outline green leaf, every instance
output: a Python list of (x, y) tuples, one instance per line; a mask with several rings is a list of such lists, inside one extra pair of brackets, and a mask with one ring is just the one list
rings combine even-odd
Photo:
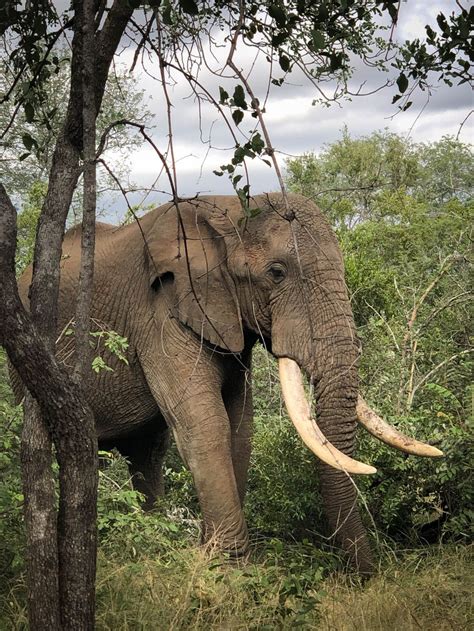
[(275, 5), (270, 5), (268, 9), (269, 14), (276, 22), (280, 28), (286, 24), (286, 14), (282, 7)]
[(235, 88), (233, 95), (233, 100), (235, 105), (243, 109), (247, 109), (247, 104), (245, 98), (245, 93), (243, 88), (241, 85), (237, 85)]
[(311, 34), (313, 46), (315, 50), (319, 50), (323, 48), (324, 48), (325, 42), (325, 37), (323, 32), (317, 29), (314, 29)]
[(236, 125), (239, 125), (242, 120), (244, 116), (243, 112), (242, 111), (238, 109), (239, 110), (234, 110), (232, 113), (232, 117)]
[(183, 11), (188, 14), (193, 15), (197, 15), (199, 12), (198, 6), (194, 0), (179, 0), (179, 3)]
[(265, 145), (264, 141), (261, 136), (260, 133), (256, 132), (252, 138), (251, 141), (251, 146), (254, 151), (259, 154), (263, 151)]
[(403, 94), (406, 90), (408, 86), (408, 80), (405, 74), (402, 72), (397, 79), (396, 82), (401, 94)]
[(280, 66), (284, 72), (288, 72), (290, 68), (290, 62), (289, 58), (285, 55), (281, 54), (279, 58), (279, 62)]
[(221, 104), (225, 104), (227, 101), (229, 97), (229, 95), (228, 93), (223, 87), (219, 86), (219, 103)]
[(342, 64), (342, 58), (340, 54), (334, 54), (330, 56), (330, 67), (331, 71), (335, 71), (341, 68)]
[(244, 160), (246, 153), (244, 148), (239, 146), (240, 147), (237, 147), (234, 153), (234, 158), (233, 156), (232, 162), (235, 166), (236, 165), (240, 163)]
[(164, 24), (169, 26), (173, 24), (171, 6), (172, 5), (168, 4), (167, 5), (163, 10), (162, 15), (162, 19)]
[(29, 123), (33, 122), (35, 111), (33, 106), (30, 102), (26, 102), (24, 105), (24, 109), (26, 120)]
[(285, 31), (281, 31), (281, 32), (274, 34), (271, 41), (274, 48), (278, 48), (288, 37), (288, 33)]
[(113, 370), (111, 367), (106, 364), (102, 357), (98, 356), (93, 359), (92, 364), (92, 370), (97, 373), (98, 373), (102, 370), (104, 370), (112, 372)]
[(25, 132), (22, 136), (22, 141), (25, 147), (28, 151), (32, 150), (33, 146), (37, 145), (36, 141), (30, 134), (26, 133)]

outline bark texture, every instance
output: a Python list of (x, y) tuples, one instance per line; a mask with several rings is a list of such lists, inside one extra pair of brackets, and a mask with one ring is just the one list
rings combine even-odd
[(82, 62), (82, 86), (83, 156), (83, 212), (81, 238), (81, 260), (79, 282), (79, 289), (76, 308), (75, 329), (76, 362), (74, 372), (74, 377), (79, 384), (85, 385), (90, 373), (90, 367), (92, 354), (89, 342), (93, 281), (95, 237), (96, 199), (96, 117), (94, 72), (95, 68), (94, 5), (94, 0), (84, 0), (83, 5)]
[[(48, 543), (51, 524), (50, 500), (52, 494), (50, 476), (44, 474), (50, 464), (50, 451), (45, 443), (42, 427), (30, 423), (36, 413), (27, 419), (29, 448), (22, 450), (22, 462), (25, 467), (24, 479), (30, 486), (30, 501), (26, 505), (26, 518), (32, 517), (28, 523), (28, 542), (31, 546), (29, 570), (38, 573), (30, 581), (31, 588), (30, 599), (37, 598), (30, 608), (30, 624), (33, 629), (93, 629), (95, 559), (96, 471), (97, 449), (92, 411), (84, 402), (81, 391), (59, 365), (53, 353), (37, 330), (19, 298), (14, 270), (14, 251), (16, 240), (16, 213), (4, 189), (0, 184), (0, 314), (1, 318), (0, 343), (6, 348), (9, 358), (26, 387), (37, 402), (48, 431), (54, 442), (60, 467), (59, 575), (52, 586), (46, 583), (46, 578), (55, 574), (55, 546), (50, 550), (44, 546)], [(58, 584), (60, 589), (59, 602), (54, 592)]]

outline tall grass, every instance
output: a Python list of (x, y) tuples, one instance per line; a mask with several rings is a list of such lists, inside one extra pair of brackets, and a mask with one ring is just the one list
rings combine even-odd
[[(100, 553), (97, 587), (97, 631), (182, 631), (191, 629), (199, 631), (315, 629), (323, 631), (436, 631), (466, 631), (473, 628), (472, 592), (473, 563), (472, 550), (464, 546), (451, 546), (411, 551), (403, 555), (392, 553), (391, 559), (386, 559), (377, 575), (366, 583), (360, 583), (356, 578), (334, 573), (326, 578), (304, 553), (295, 548), (292, 556), (266, 558), (237, 567), (226, 564), (206, 550), (176, 548), (157, 558), (141, 557), (134, 560), (107, 557)], [(21, 583), (8, 594), (0, 624), (1, 629), (26, 629), (26, 617), (23, 602), (23, 589)]]
[(391, 562), (381, 569), (380, 573), (363, 586), (352, 584), (349, 580), (338, 577), (331, 578), (325, 582), (326, 595), (319, 608), (319, 629), (326, 631), (353, 631), (357, 630), (378, 631), (466, 631), (474, 629), (473, 588), (474, 567), (472, 548), (460, 546), (436, 549), (428, 548), (422, 551), (412, 551), (400, 560), (396, 555)]

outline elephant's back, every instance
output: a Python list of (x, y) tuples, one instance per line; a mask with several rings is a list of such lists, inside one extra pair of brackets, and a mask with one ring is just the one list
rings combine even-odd
[[(81, 245), (82, 227), (78, 225), (69, 230), (65, 235), (62, 248), (61, 269), (61, 280), (67, 280), (78, 279), (79, 275), (81, 256)], [(105, 244), (113, 239), (113, 235), (117, 233), (120, 229), (116, 226), (107, 223), (97, 222), (96, 227), (96, 240), (95, 255), (96, 257)]]
[[(60, 265), (61, 269), (61, 278), (63, 282), (66, 277), (78, 278), (79, 274), (81, 254), (81, 239), (82, 229), (80, 225), (72, 228), (66, 232), (63, 240), (61, 261)], [(19, 277), (18, 282), (19, 295), (25, 307), (29, 309), (29, 304), (28, 293), (32, 278), (33, 265), (31, 263)], [(96, 225), (96, 251), (104, 243), (108, 241), (114, 232), (118, 230), (115, 225), (99, 222)]]

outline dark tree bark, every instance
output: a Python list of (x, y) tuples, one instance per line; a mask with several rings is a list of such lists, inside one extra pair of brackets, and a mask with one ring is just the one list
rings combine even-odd
[[(16, 213), (2, 185), (0, 186), (0, 343), (6, 348), (9, 358), (23, 382), (37, 402), (49, 433), (53, 437), (60, 469), (60, 486), (61, 502), (59, 526), (60, 555), (60, 573), (53, 586), (45, 585), (40, 574), (35, 592), (38, 597), (46, 599), (32, 606), (30, 621), (32, 629), (93, 629), (95, 558), (96, 469), (97, 451), (92, 411), (85, 402), (81, 390), (57, 363), (55, 356), (38, 331), (20, 301), (15, 276), (14, 255), (16, 239)], [(35, 511), (35, 530), (28, 533), (29, 539), (41, 548), (44, 543), (43, 532), (49, 524), (40, 520), (42, 503), (28, 505), (28, 510)], [(50, 488), (39, 480), (35, 481), (36, 454), (34, 448), (31, 453), (33, 460), (26, 479), (39, 486), (37, 499), (42, 500), (43, 487)], [(48, 594), (59, 582), (61, 599), (59, 611), (47, 611), (47, 605), (55, 602)], [(39, 551), (42, 559), (48, 558)], [(40, 592), (43, 585), (46, 592)]]
[(81, 244), (81, 263), (75, 322), (75, 333), (76, 357), (74, 373), (74, 377), (78, 383), (84, 383), (90, 375), (91, 349), (89, 342), (90, 326), (90, 317), (93, 281), (95, 237), (96, 194), (96, 119), (95, 90), (94, 74), (95, 66), (94, 7), (94, 0), (83, 0), (82, 61), (82, 93), (83, 151), (83, 210)]
[[(25, 398), (25, 420), (22, 438), (22, 472), (25, 500), (25, 519), (27, 539), (29, 615), (31, 629), (94, 629), (95, 532), (97, 448), (92, 415), (80, 388), (54, 360), (61, 252), (66, 220), (74, 190), (81, 172), (80, 152), (86, 148), (87, 192), (86, 228), (84, 270), (78, 319), (87, 343), (89, 321), (88, 308), (92, 269), (93, 233), (95, 209), (95, 186), (92, 182), (94, 136), (84, 148), (83, 137), (88, 138), (101, 104), (111, 62), (133, 10), (127, 0), (114, 0), (101, 31), (95, 32), (90, 26), (90, 12), (94, 13), (91, 0), (76, 0), (72, 49), (70, 97), (66, 117), (55, 148), (47, 193), (38, 224), (30, 299), (30, 317), (19, 300), (13, 266), (16, 228), (16, 215), (4, 189), (0, 188), (0, 254), (1, 306), (0, 340), (28, 391)], [(55, 446), (59, 467), (60, 503), (57, 533), (54, 503), (54, 485), (51, 468), (51, 440)], [(88, 42), (88, 53), (95, 49), (94, 70), (82, 78), (84, 34)], [(85, 371), (87, 359), (78, 359), (78, 382)], [(94, 88), (91, 99), (82, 95), (89, 90), (92, 73)], [(86, 123), (83, 127), (83, 100), (86, 104)], [(85, 11), (88, 16), (86, 34), (83, 33)]]
[(31, 629), (41, 629), (48, 628), (54, 630), (60, 628), (57, 519), (55, 485), (52, 471), (53, 457), (49, 431), (41, 416), (41, 411), (34, 397), (25, 392), (24, 416), (21, 440), (21, 475), (25, 498), (24, 515), (26, 530), (28, 601), (33, 604), (29, 608), (29, 621)]

